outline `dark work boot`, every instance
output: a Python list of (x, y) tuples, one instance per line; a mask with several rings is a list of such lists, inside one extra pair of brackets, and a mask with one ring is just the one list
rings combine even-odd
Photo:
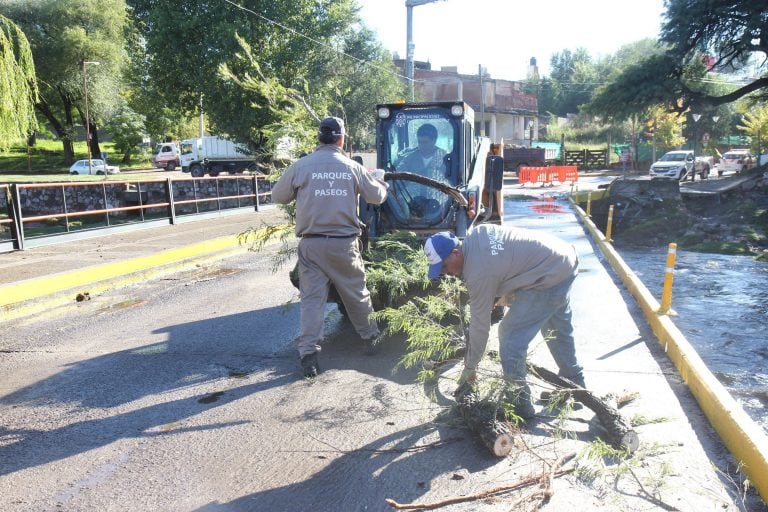
[(381, 341), (382, 336), (383, 335), (379, 334), (372, 337), (364, 339), (363, 340), (366, 355), (375, 355), (378, 350), (378, 346)]
[(514, 414), (525, 420), (529, 420), (535, 416), (535, 410), (531, 400), (530, 388), (526, 384), (508, 389), (504, 392), (503, 401), (514, 408)]
[(320, 371), (318, 361), (317, 354), (318, 353), (314, 352), (301, 357), (301, 365), (304, 377), (309, 378), (313, 378), (317, 376)]

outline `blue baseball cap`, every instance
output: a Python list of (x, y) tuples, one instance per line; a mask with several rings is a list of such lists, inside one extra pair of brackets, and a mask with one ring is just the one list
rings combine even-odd
[(442, 271), (444, 261), (459, 244), (459, 239), (451, 232), (445, 231), (433, 235), (426, 240), (424, 248), (429, 264), (428, 277), (430, 280), (439, 277)]

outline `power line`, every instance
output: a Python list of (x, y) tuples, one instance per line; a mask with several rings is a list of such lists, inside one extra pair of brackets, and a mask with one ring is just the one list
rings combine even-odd
[(354, 60), (361, 64), (369, 66), (387, 72), (392, 73), (396, 76), (403, 79), (408, 80), (408, 78), (395, 72), (390, 68), (386, 68), (377, 64), (364, 60), (340, 50), (324, 42), (302, 33), (294, 29), (243, 6), (236, 3), (231, 0), (222, 0), (240, 10), (254, 15), (259, 18), (265, 21), (291, 33), (328, 49), (338, 54), (345, 56)]

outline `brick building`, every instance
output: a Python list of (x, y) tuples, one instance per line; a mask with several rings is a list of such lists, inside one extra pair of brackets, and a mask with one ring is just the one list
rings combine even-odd
[[(523, 82), (491, 78), (486, 73), (482, 78), (482, 97), (480, 74), (459, 74), (456, 67), (443, 67), (439, 70), (432, 70), (430, 63), (414, 62), (415, 96), (417, 100), (430, 101), (443, 101), (462, 100), (468, 103), (475, 111), (476, 129), (496, 141), (503, 140), (505, 144), (529, 145), (538, 138), (539, 125), (537, 96), (523, 92)], [(402, 70), (405, 64), (404, 60), (395, 60), (395, 64)], [(531, 59), (531, 67), (528, 71), (535, 73), (535, 59)]]

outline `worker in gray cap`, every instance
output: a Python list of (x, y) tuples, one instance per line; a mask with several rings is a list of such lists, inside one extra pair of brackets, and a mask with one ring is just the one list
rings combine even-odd
[(336, 288), (351, 322), (371, 354), (380, 334), (377, 324), (369, 317), (373, 310), (370, 295), (366, 285), (365, 270), (358, 243), (363, 228), (357, 212), (360, 195), (370, 204), (380, 204), (385, 200), (388, 187), (383, 178), (383, 171), (370, 171), (344, 154), (343, 148), (345, 131), (343, 119), (328, 116), (320, 122), (318, 137), (320, 145), (311, 153), (290, 165), (272, 189), (272, 200), (284, 204), (296, 200), (296, 217), (295, 232), (298, 238), (299, 282), (301, 300), (298, 348), (304, 377), (315, 377), (320, 371), (317, 357), (323, 337), (324, 313), (331, 284)]
[(429, 263), (428, 278), (435, 279), (443, 273), (463, 278), (468, 288), (470, 301), (470, 323), (463, 371), (458, 384), (473, 386), (477, 379), (476, 370), (485, 352), (491, 323), (491, 311), (499, 296), (510, 306), (498, 328), (500, 364), (509, 386), (505, 393), (505, 400), (513, 405), (519, 418), (528, 419), (535, 415), (529, 387), (526, 383), (528, 347), (538, 333), (544, 335), (550, 352), (559, 368), (559, 374), (581, 387), (585, 387), (583, 372), (576, 355), (570, 303), (571, 286), (578, 272), (578, 259), (574, 246), (548, 233), (520, 228), (482, 224), (472, 229), (462, 242), (451, 232), (440, 232), (427, 239), (424, 248)]

